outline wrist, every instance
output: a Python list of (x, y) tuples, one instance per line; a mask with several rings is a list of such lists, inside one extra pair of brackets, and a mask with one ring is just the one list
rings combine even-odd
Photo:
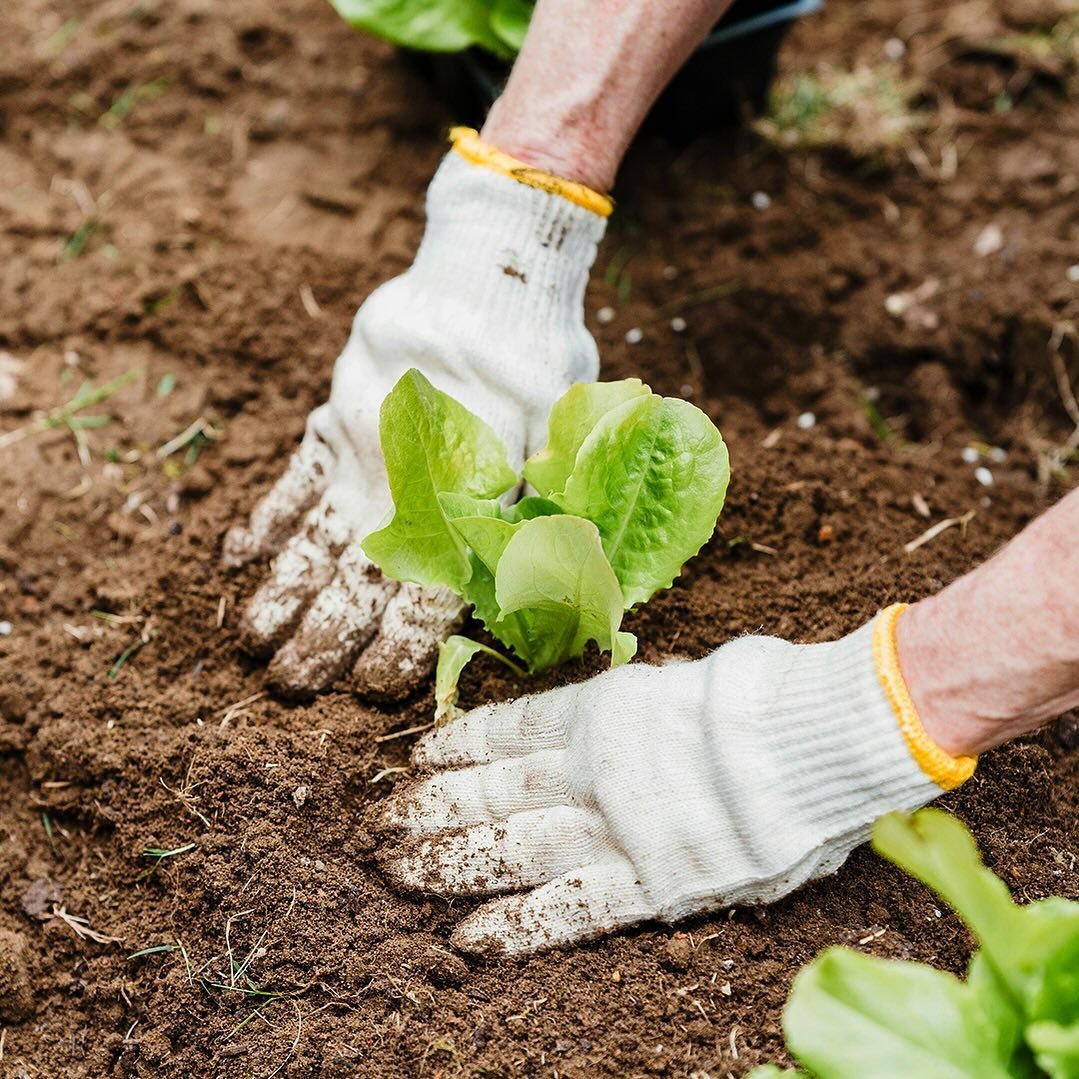
[(907, 609), (896, 628), (899, 659), (911, 697), (928, 735), (944, 750), (955, 755), (976, 755), (1037, 727), (1057, 713), (1057, 701), (1044, 701), (1041, 694), (1028, 694), (1022, 680), (1005, 673), (1006, 685), (994, 667), (980, 658), (977, 648), (963, 647), (977, 631), (976, 621), (968, 618), (956, 625), (940, 595), (922, 601)]
[(521, 115), (501, 98), (492, 107), (479, 137), (528, 165), (582, 184), (599, 192), (607, 192), (612, 186), (624, 148), (614, 149), (610, 141), (598, 137), (593, 125), (581, 124), (563, 125), (553, 124), (544, 116)]

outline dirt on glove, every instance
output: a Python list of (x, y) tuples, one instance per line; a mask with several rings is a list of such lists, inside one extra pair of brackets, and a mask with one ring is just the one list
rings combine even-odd
[[(0, 760), (0, 1076), (87, 1077), (742, 1076), (757, 1062), (783, 1059), (779, 1013), (795, 971), (834, 942), (961, 971), (972, 943), (952, 913), (864, 849), (837, 874), (766, 910), (738, 909), (673, 928), (654, 925), (570, 952), (510, 963), (456, 955), (447, 934), (470, 903), (395, 895), (378, 872), (364, 814), (404, 775), (415, 732), (431, 718), (432, 694), (396, 707), (363, 705), (341, 690), (298, 706), (275, 699), (237, 644), (238, 617), (262, 570), (223, 571), (220, 541), (280, 472), (327, 383), (354, 310), (373, 286), (406, 267), (422, 229), (422, 195), (452, 115), (390, 48), (349, 32), (322, 1), (23, 0), (0, 10)], [(982, 560), (1075, 482), (1058, 450), (1075, 427), (1077, 283), (1079, 116), (1074, 52), (1019, 47), (1064, 17), (1051, 3), (928, 5), (871, 0), (833, 9), (798, 28), (781, 59), (785, 73), (855, 67), (922, 82), (909, 107), (929, 116), (896, 145), (781, 148), (752, 132), (706, 136), (674, 155), (651, 139), (632, 153), (586, 303), (608, 379), (640, 374), (658, 391), (696, 401), (725, 431), (735, 471), (716, 537), (669, 591), (628, 621), (646, 661), (704, 654), (737, 634), (762, 631), (808, 642), (845, 634), (886, 604), (928, 594)], [(973, 825), (989, 862), (1024, 900), (1079, 893), (1075, 856), (1078, 760), (1075, 718), (984, 758), (976, 779), (944, 803)], [(599, 662), (576, 663), (525, 686), (480, 659), (462, 682), (466, 705), (589, 676)], [(62, 411), (86, 379), (109, 391), (96, 405)]]

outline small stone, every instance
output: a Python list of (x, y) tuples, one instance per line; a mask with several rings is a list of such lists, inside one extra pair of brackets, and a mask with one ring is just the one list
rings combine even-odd
[(731, 985), (730, 982), (724, 982), (720, 987), (720, 992), (725, 996), (730, 997), (732, 993)]
[(816, 425), (817, 419), (814, 413), (807, 411), (798, 416), (796, 423), (797, 427), (802, 430), (810, 430)]
[(1069, 266), (1066, 272), (1067, 280), (1072, 283), (1079, 283), (1079, 264), (1074, 264)]
[(605, 325), (611, 323), (615, 317), (615, 312), (613, 308), (609, 306), (604, 306), (598, 310), (596, 317), (598, 322)]
[(322, 873), (326, 871), (326, 864), (321, 860), (316, 860), (314, 863), (314, 867), (317, 872)]
[(693, 952), (692, 944), (688, 935), (684, 933), (676, 933), (666, 942), (665, 955), (662, 961), (663, 965), (675, 971), (685, 971), (689, 967)]
[(300, 785), (292, 793), (292, 798), (297, 809), (301, 808), (305, 803), (309, 793), (309, 788), (305, 785)]
[(905, 44), (900, 38), (892, 37), (887, 40), (884, 45), (884, 51), (886, 58), (893, 62), (898, 62), (906, 54), (907, 48)]
[(833, 542), (835, 538), (834, 526), (826, 523), (821, 525), (818, 531), (818, 543), (823, 544), (827, 544)]
[(627, 344), (634, 345), (640, 343), (643, 339), (643, 332), (639, 327), (634, 327), (626, 332), (625, 337)]
[(662, 275), (665, 281), (674, 281), (679, 275), (679, 271), (677, 267), (673, 265), (667, 265), (663, 268)]
[(677, 333), (681, 333), (685, 331), (687, 327), (685, 319), (680, 316), (676, 316), (670, 320), (670, 327), (673, 332)]
[(622, 973), (618, 970), (614, 970), (610, 976), (610, 980), (616, 984), (621, 983), (622, 979)]
[(992, 486), (995, 481), (991, 472), (988, 468), (981, 466), (975, 470), (974, 475), (977, 482), (983, 486)]
[(728, 972), (734, 968), (735, 964), (734, 960), (729, 958), (724, 960), (721, 964), (722, 969)]
[(910, 297), (906, 294), (895, 293), (886, 297), (884, 305), (887, 313), (892, 316), (898, 318), (904, 314), (910, 305)]
[(994, 447), (989, 450), (988, 457), (992, 463), (1000, 464), (1007, 460), (1007, 451), (1000, 447)]
[(0, 636), (9, 636), (13, 630), (12, 622), (4, 620), (6, 621), (0, 621)]
[(762, 212), (770, 208), (772, 202), (771, 198), (766, 192), (760, 191), (756, 191), (751, 196), (751, 205), (757, 210)]
[(987, 257), (1000, 251), (1004, 245), (1004, 235), (1002, 229), (997, 225), (992, 223), (985, 226), (978, 235), (973, 246), (974, 254), (979, 257)]
[(971, 446), (963, 447), (960, 455), (963, 462), (967, 464), (975, 464), (980, 460), (980, 455), (977, 449)]
[(574, 1049), (575, 1043), (569, 1039), (563, 1038), (559, 1038), (555, 1040), (554, 1051), (557, 1053), (564, 1054)]
[(25, 914), (34, 919), (41, 921), (47, 921), (51, 916), (51, 907), (55, 904), (60, 904), (63, 900), (63, 895), (58, 886), (46, 878), (39, 878), (30, 884), (24, 891), (21, 897), (21, 905)]
[(490, 1032), (485, 1026), (479, 1026), (473, 1032), (471, 1036), (471, 1041), (473, 1046), (476, 1050), (481, 1051), (486, 1047), (490, 1040)]

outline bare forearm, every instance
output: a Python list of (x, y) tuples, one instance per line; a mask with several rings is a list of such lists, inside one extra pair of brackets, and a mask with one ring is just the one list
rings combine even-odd
[(1079, 705), (1079, 489), (1069, 494), (988, 561), (938, 594), (911, 607), (900, 620), (897, 633), (901, 663), (911, 693), (928, 733), (945, 749), (954, 753), (977, 753), (1036, 728), (1062, 712)]
[(484, 140), (527, 163), (606, 192), (610, 188), (628, 144), (659, 93), (732, 0), (539, 0), (523, 47), (504, 92), (493, 107), (481, 134)]

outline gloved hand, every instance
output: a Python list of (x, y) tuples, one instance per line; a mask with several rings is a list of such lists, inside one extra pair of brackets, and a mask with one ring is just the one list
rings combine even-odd
[(649, 919), (671, 921), (729, 905), (772, 902), (809, 880), (833, 872), (868, 835), (870, 824), (886, 811), (921, 806), (971, 774), (973, 759), (949, 757), (925, 735), (903, 682), (895, 647), (894, 624), (903, 608), (897, 605), (839, 642), (799, 646), (768, 637), (741, 637), (700, 661), (621, 667), (578, 685), (475, 710), (424, 737), (414, 752), (414, 765), (435, 774), (402, 787), (385, 802), (381, 825), (404, 835), (383, 858), (384, 869), (397, 886), (426, 893), (475, 896), (534, 889), (485, 904), (458, 925), (452, 942), (465, 951), (520, 954), (587, 939)]
[(378, 438), (379, 405), (401, 375), (412, 366), (481, 417), (506, 442), (513, 465), (544, 443), (549, 408), (573, 382), (596, 379), (598, 352), (583, 320), (583, 292), (611, 203), (585, 187), (525, 167), (477, 141), (474, 132), (457, 129), (454, 146), (431, 183), (427, 197), (427, 227), (414, 264), (404, 274), (377, 289), (359, 309), (349, 339), (335, 366), (329, 401), (311, 413), (304, 438), (281, 479), (254, 509), (249, 527), (232, 529), (225, 538), (224, 561), (231, 566), (276, 554), (268, 578), (249, 603), (241, 632), (246, 646), (257, 654), (272, 654), (270, 682), (288, 693), (312, 692), (324, 688), (355, 662), (353, 676), (359, 690), (392, 698), (408, 693), (428, 674), (439, 644), (464, 614), (456, 596), (386, 580), (360, 550), (360, 540), (382, 524), (391, 504)]

